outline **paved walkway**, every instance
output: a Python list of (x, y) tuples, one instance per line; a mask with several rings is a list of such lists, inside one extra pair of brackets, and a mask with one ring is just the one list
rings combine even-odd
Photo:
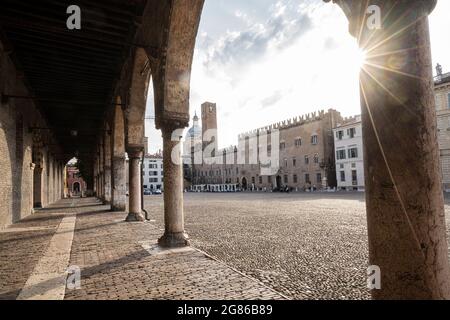
[[(86, 199), (65, 199), (43, 210), (6, 229), (0, 231), (0, 299), (103, 299), (267, 299), (285, 299), (282, 295), (276, 292), (254, 279), (246, 276), (194, 248), (187, 248), (175, 250), (163, 250), (156, 245), (156, 241), (163, 231), (157, 228), (154, 223), (124, 223), (125, 213), (109, 213), (108, 208), (92, 198)], [(78, 269), (81, 273), (80, 284), (76, 282)]]

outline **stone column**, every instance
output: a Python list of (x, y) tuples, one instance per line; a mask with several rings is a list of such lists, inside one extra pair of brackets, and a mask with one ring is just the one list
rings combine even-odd
[(107, 204), (111, 203), (111, 167), (107, 166), (105, 166), (104, 169), (104, 180), (105, 178), (104, 185), (104, 193), (105, 191), (104, 197), (105, 201)]
[(111, 207), (112, 211), (126, 211), (126, 182), (125, 161), (125, 157), (113, 157), (112, 162), (112, 190)]
[(450, 277), (444, 211), (444, 203), (439, 160), (434, 93), (428, 19), (428, 15), (436, 4), (436, 0), (372, 0), (367, 3), (381, 7), (382, 29), (371, 29), (365, 20), (365, 0), (336, 1), (342, 6), (350, 21), (350, 29), (353, 35), (358, 38), (361, 48), (367, 52), (367, 61), (361, 72), (361, 94), (366, 183), (366, 197), (370, 264), (381, 268), (381, 289), (371, 291), (374, 299), (450, 299)]
[(180, 247), (189, 245), (188, 237), (184, 229), (183, 194), (183, 175), (181, 155), (180, 149), (178, 145), (179, 141), (172, 141), (172, 134), (176, 128), (171, 128), (169, 126), (162, 128), (163, 136), (163, 153), (164, 175), (164, 209), (165, 231), (164, 235), (159, 240), (159, 244), (164, 247)]
[(43, 183), (43, 176), (42, 178), (43, 168), (39, 165), (34, 168), (33, 191), (34, 196), (33, 197), (34, 199), (33, 204), (34, 208), (42, 208), (43, 206), (42, 199), (43, 201), (43, 189), (42, 191)]
[(143, 152), (143, 149), (137, 148), (136, 149), (128, 150), (129, 164), (129, 212), (126, 221), (131, 222), (144, 221), (144, 218), (142, 214), (141, 195), (142, 190), (141, 185), (141, 160)]

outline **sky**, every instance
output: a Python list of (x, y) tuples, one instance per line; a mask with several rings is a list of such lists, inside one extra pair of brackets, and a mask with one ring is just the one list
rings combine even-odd
[[(360, 105), (358, 84), (359, 72), (362, 55), (354, 39), (348, 32), (348, 22), (342, 11), (337, 5), (327, 4), (320, 0), (206, 0), (198, 33), (191, 77), (190, 113), (193, 117), (195, 110), (200, 117), (200, 105), (206, 101), (217, 103), (218, 113), (218, 135), (219, 149), (237, 144), (237, 134), (301, 115), (320, 110), (337, 109), (344, 117), (360, 114)], [(433, 66), (440, 62), (445, 72), (450, 72), (450, 44), (449, 40), (450, 20), (447, 15), (450, 10), (450, 0), (438, 0), (438, 5), (430, 17), (430, 26), (433, 60)], [(149, 152), (154, 153), (162, 148), (161, 133), (154, 128), (154, 121), (148, 120), (146, 124), (146, 134), (149, 138)], [(154, 116), (153, 94), (150, 88), (147, 109), (147, 116)]]

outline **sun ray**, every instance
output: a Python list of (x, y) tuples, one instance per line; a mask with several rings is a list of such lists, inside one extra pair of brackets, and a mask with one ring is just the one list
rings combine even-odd
[[(398, 3), (396, 1), (387, 12), (383, 15), (382, 24), (383, 25), (392, 12), (394, 8), (395, 8)], [(365, 47), (369, 44), (373, 37), (376, 33), (377, 32), (371, 32), (365, 42), (364, 45), (361, 45), (360, 42), (361, 39), (358, 39), (358, 44), (360, 44), (361, 48), (367, 48)]]
[(362, 81), (360, 81), (360, 85), (362, 94), (374, 132), (379, 147), (387, 169), (389, 176), (394, 187), (395, 192), (407, 221), (407, 223), (412, 233), (417, 245), (419, 251), (422, 255), (425, 261), (426, 257), (422, 249), (419, 239), (409, 216), (403, 201), (391, 169), (378, 132), (371, 110)]
[[(366, 22), (366, 15), (363, 15), (363, 18), (361, 22), (360, 20), (359, 33), (357, 39), (357, 43), (360, 44), (364, 29), (364, 26)], [(366, 12), (369, 5), (369, 1), (371, 0), (366, 0), (365, 5), (365, 12)]]
[(421, 80), (426, 81), (426, 78), (421, 77), (411, 74), (394, 69), (386, 67), (366, 61), (365, 64), (366, 65), (383, 70), (390, 72), (395, 73), (408, 77)]
[(362, 70), (368, 74), (380, 87), (384, 90), (393, 98), (402, 106), (404, 107), (404, 109), (412, 115), (417, 116), (415, 113), (408, 109), (408, 107), (394, 94), (388, 89), (369, 71), (365, 68), (363, 66)]
[(401, 49), (383, 52), (384, 53), (371, 54), (367, 54), (366, 56), (367, 60), (369, 60), (375, 58), (391, 55), (397, 54), (400, 53), (404, 53), (410, 51), (416, 50), (422, 48), (424, 48), (420, 46), (416, 46), (416, 47), (407, 48), (405, 49)]
[(370, 48), (365, 51), (368, 53), (369, 53), (376, 49), (387, 42), (394, 38), (398, 35), (402, 33), (417, 23), (420, 19), (424, 19), (424, 17), (419, 17), (419, 18), (415, 20), (412, 22), (391, 35), (375, 44)]

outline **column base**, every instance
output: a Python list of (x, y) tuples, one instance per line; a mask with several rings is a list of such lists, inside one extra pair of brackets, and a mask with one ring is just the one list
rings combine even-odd
[(167, 248), (176, 248), (189, 246), (190, 244), (188, 235), (186, 233), (182, 232), (183, 233), (166, 233), (158, 240), (158, 244), (162, 247)]
[(144, 216), (142, 214), (138, 213), (129, 213), (125, 221), (128, 222), (144, 222), (145, 220)]

